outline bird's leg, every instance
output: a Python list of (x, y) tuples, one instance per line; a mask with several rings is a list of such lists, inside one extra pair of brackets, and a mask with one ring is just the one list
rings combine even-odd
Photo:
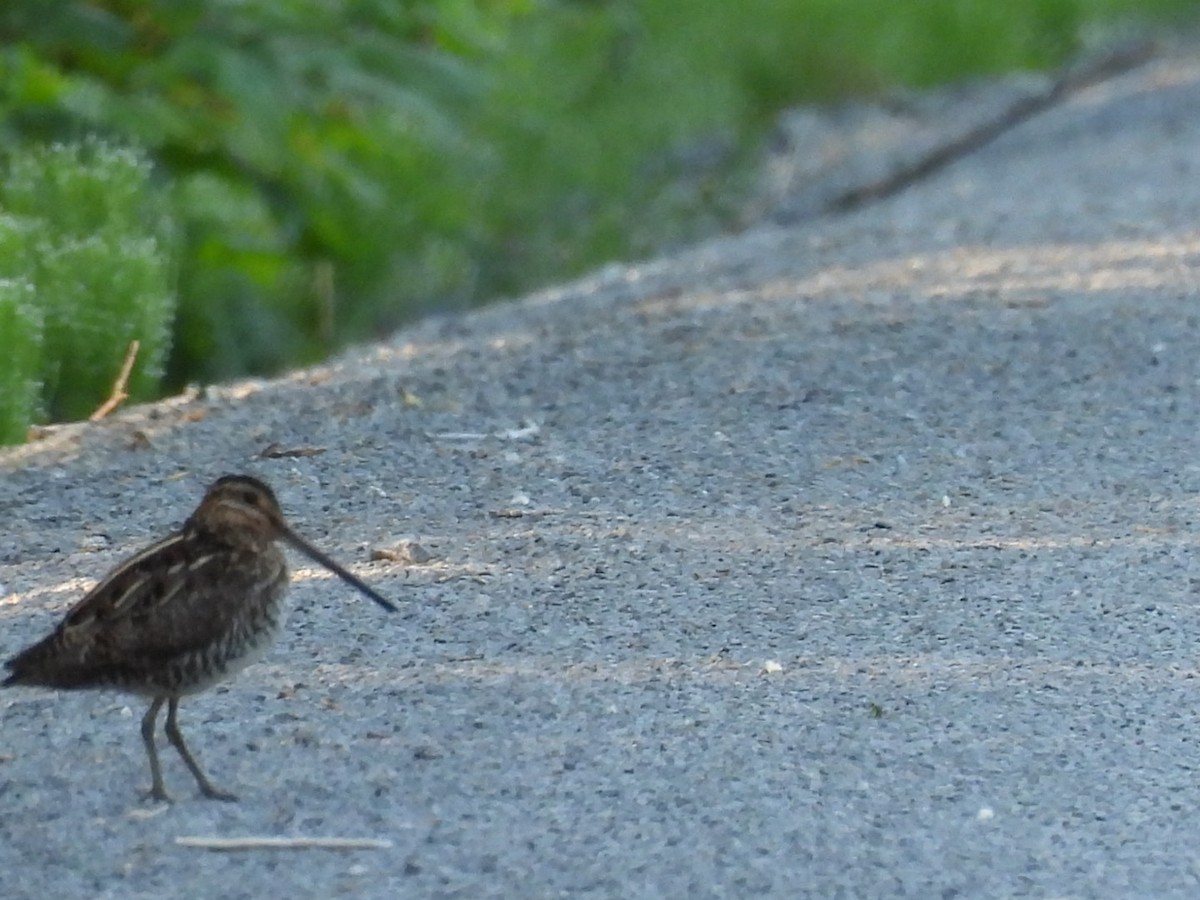
[(156, 718), (163, 704), (165, 697), (155, 697), (142, 720), (141, 727), (141, 733), (148, 758), (152, 777), (152, 783), (148, 796), (157, 801), (170, 801), (165, 789), (155, 743), (155, 736)]
[[(210, 782), (188, 749), (178, 726), (176, 718), (179, 701), (175, 698), (170, 698), (165, 729), (165, 733), (193, 775), (202, 793), (208, 798), (225, 801), (236, 801), (236, 795), (218, 789)], [(155, 701), (161, 704), (161, 699)]]

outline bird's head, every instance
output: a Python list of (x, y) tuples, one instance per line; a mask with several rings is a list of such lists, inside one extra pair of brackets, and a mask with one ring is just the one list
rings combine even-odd
[(218, 535), (241, 535), (263, 541), (272, 541), (285, 537), (289, 531), (274, 493), (267, 485), (255, 478), (245, 475), (226, 475), (213, 482), (190, 520), (192, 525)]

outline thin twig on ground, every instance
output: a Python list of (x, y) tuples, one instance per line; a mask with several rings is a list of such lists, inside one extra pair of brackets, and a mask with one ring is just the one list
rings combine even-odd
[(104, 418), (113, 412), (128, 398), (127, 385), (135, 361), (140, 348), (140, 342), (135, 339), (130, 342), (127, 352), (109, 398), (94, 412), (89, 417), (89, 421), (96, 422)]
[(368, 838), (306, 837), (253, 836), (233, 838), (194, 836), (176, 836), (175, 841), (176, 845), (219, 851), (234, 851), (268, 849), (336, 849), (341, 850), (364, 849), (390, 849), (393, 845), (391, 840)]
[(1033, 116), (1056, 105), (1085, 88), (1139, 66), (1153, 57), (1158, 46), (1152, 41), (1141, 41), (1119, 46), (1095, 59), (1075, 67), (1070, 67), (1043, 91), (1021, 98), (995, 117), (939, 146), (924, 156), (878, 180), (846, 191), (829, 201), (828, 212), (844, 212), (891, 196), (938, 171), (955, 161), (979, 149)]

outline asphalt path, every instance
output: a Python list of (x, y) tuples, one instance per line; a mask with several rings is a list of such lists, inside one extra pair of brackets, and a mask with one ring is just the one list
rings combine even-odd
[[(109, 566), (180, 524), (213, 476), (245, 470), (272, 483), (295, 527), (401, 606), (392, 616), (298, 558), (289, 629), (269, 655), (228, 685), (183, 703), (180, 723), (213, 779), (242, 796), (236, 805), (203, 800), (172, 750), (162, 749), (170, 806), (141, 800), (149, 779), (137, 729), (144, 701), (114, 693), (0, 692), (0, 897), (30, 897), (1194, 898), (1200, 895), (1200, 713), (1197, 706), (1200, 360), (1200, 59), (1177, 52), (1085, 90), (891, 199), (786, 227), (763, 226), (650, 263), (612, 266), (574, 283), (470, 315), (432, 319), (317, 370), (220, 387), (54, 433), (0, 456), (0, 613), (5, 657), (42, 635)], [(386, 847), (203, 850), (179, 838), (372, 838)]]

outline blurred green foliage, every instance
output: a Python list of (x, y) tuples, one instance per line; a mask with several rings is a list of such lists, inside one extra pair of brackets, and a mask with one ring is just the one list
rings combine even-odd
[[(41, 355), (43, 317), (33, 301), (34, 287), (27, 279), (0, 279), (0, 445), (22, 442), (37, 410), (41, 384), (39, 378)], [(10, 224), (0, 219), (0, 232), (4, 232)]]
[(90, 140), (77, 144), (30, 148), (11, 154), (0, 180), (0, 422), (0, 442), (20, 439), (33, 418), (73, 419), (87, 416), (109, 396), (130, 343), (136, 339), (141, 347), (125, 388), (133, 399), (156, 396), (169, 345), (175, 301), (172, 227), (163, 190), (151, 182), (151, 166), (141, 153)]
[(0, 6), (0, 135), (8, 146), (97, 134), (146, 148), (171, 190), (180, 232), (179, 302), (168, 374), (170, 384), (271, 370), (317, 358), (343, 342), (380, 334), (422, 311), (466, 305), (572, 274), (607, 259), (652, 251), (726, 221), (733, 207), (723, 189), (785, 105), (1058, 62), (1077, 49), (1083, 29), (1127, 13), (1157, 16), (1190, 12), (1195, 0), (792, 0), (164, 0), (5, 0)]

